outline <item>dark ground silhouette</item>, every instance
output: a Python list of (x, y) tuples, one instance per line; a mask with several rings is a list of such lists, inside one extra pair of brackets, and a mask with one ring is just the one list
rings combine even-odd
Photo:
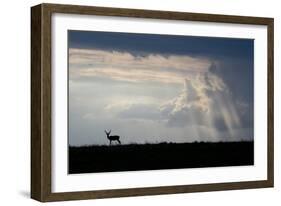
[(92, 145), (94, 146), (73, 147), (69, 147), (69, 166), (68, 170), (70, 174), (84, 173), (103, 172), (126, 171), (146, 170), (167, 169), (192, 168), (210, 167), (229, 166), (254, 165), (254, 146), (253, 142), (231, 142), (205, 143), (201, 143), (170, 143), (148, 144), (138, 144), (120, 145), (102, 146)]

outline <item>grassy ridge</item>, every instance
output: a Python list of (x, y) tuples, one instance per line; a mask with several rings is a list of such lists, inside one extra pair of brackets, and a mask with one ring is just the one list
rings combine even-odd
[(230, 166), (253, 165), (254, 161), (254, 147), (253, 142), (221, 142), (217, 143), (170, 143), (148, 144), (112, 145), (114, 146), (97, 146), (69, 147), (69, 174), (82, 173), (102, 172), (125, 171), (147, 170), (164, 169), (193, 168), (207, 167)]

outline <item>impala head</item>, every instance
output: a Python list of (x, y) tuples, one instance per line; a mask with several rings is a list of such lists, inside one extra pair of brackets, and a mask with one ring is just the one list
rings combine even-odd
[(106, 135), (109, 136), (111, 132), (111, 130), (108, 132), (105, 130)]

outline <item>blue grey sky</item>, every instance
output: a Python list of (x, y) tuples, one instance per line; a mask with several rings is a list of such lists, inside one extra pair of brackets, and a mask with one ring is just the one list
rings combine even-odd
[(253, 140), (253, 109), (254, 39), (244, 39), (184, 36), (86, 31), (77, 31), (69, 30), (68, 34), (69, 58), (69, 145), (75, 145), (108, 144), (104, 130), (112, 130), (112, 135), (119, 135), (123, 144), (138, 143), (177, 142), (212, 141), (230, 141)]

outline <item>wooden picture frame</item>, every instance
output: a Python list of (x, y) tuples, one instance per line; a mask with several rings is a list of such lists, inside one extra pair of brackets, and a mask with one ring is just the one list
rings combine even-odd
[[(49, 4), (41, 4), (31, 8), (31, 198), (35, 199), (42, 202), (89, 199), (132, 196), (170, 194), (181, 193), (213, 191), (243, 189), (273, 187), (274, 177), (274, 161), (273, 157), (274, 153), (273, 137), (274, 133), (274, 113), (273, 52), (274, 20), (271, 18), (220, 15), (192, 13), (160, 11), (112, 8), (85, 6)], [(267, 138), (267, 178), (263, 180), (199, 184), (181, 185), (175, 185), (148, 187), (81, 191), (59, 192), (52, 192), (52, 143), (51, 139), (52, 129), (51, 127), (52, 123), (52, 95), (51, 91), (52, 85), (52, 77), (51, 73), (52, 61), (52, 57), (51, 50), (52, 46), (51, 31), (52, 25), (51, 18), (54, 13), (72, 14), (81, 15), (89, 15), (151, 19), (176, 20), (199, 22), (206, 22), (225, 23), (249, 25), (262, 25), (267, 27)]]

